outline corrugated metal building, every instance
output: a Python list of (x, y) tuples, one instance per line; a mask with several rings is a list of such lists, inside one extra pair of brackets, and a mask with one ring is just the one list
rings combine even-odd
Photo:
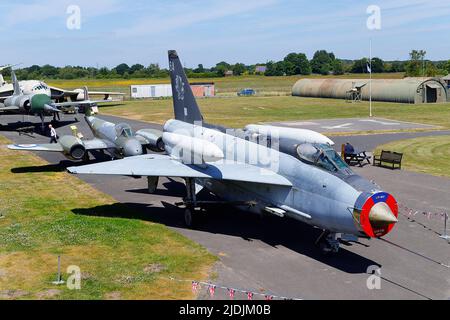
[[(372, 99), (376, 101), (406, 103), (440, 103), (447, 102), (448, 91), (444, 84), (440, 81), (435, 79), (412, 79), (376, 79), (372, 80)], [(363, 100), (369, 100), (369, 79), (301, 79), (293, 86), (293, 96), (306, 97), (348, 99), (351, 95), (355, 94)]]
[(443, 80), (446, 84), (448, 89), (450, 89), (450, 74), (442, 78), (442, 82)]

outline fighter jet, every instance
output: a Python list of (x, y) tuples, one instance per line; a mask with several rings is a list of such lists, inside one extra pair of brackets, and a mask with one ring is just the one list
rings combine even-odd
[(8, 113), (30, 115), (39, 116), (41, 120), (41, 126), (44, 131), (44, 118), (48, 116), (53, 116), (53, 120), (55, 121), (59, 119), (59, 115), (62, 111), (62, 108), (85, 106), (92, 106), (104, 102), (109, 102), (104, 100), (98, 101), (94, 101), (90, 100), (87, 88), (84, 89), (83, 96), (88, 99), (80, 102), (74, 102), (54, 103), (46, 93), (41, 93), (37, 91), (32, 93), (24, 93), (16, 76), (13, 70), (11, 74), (13, 86), (14, 88), (13, 95), (5, 99), (2, 104), (0, 101), (0, 114)]
[[(22, 91), (25, 95), (44, 94), (51, 98), (53, 100), (59, 102), (82, 102), (89, 99), (85, 93), (84, 89), (66, 90), (51, 86), (42, 81), (36, 80), (26, 80), (18, 82)], [(0, 102), (13, 95), (14, 93), (14, 83), (10, 84), (6, 82), (1, 74), (3, 70), (15, 67), (12, 65), (8, 65), (0, 67)], [(113, 96), (124, 96), (125, 94), (118, 92), (103, 92), (92, 91), (88, 92), (90, 96), (104, 96), (103, 102), (118, 102), (110, 98)]]
[(341, 238), (349, 239), (381, 237), (391, 232), (398, 221), (398, 205), (393, 196), (381, 190), (379, 186), (354, 173), (331, 146), (332, 142), (326, 137), (314, 132), (279, 129), (275, 127), (264, 128), (251, 126), (241, 133), (205, 123), (190, 87), (182, 65), (176, 51), (169, 51), (169, 64), (174, 98), (175, 119), (168, 121), (164, 127), (163, 139), (168, 155), (144, 155), (107, 163), (68, 168), (69, 172), (75, 174), (87, 174), (149, 177), (149, 183), (157, 184), (159, 176), (185, 179), (187, 195), (183, 202), (185, 223), (192, 228), (198, 215), (206, 205), (211, 205), (211, 201), (203, 202), (198, 199), (198, 191), (205, 189), (218, 197), (217, 204), (228, 203), (245, 211), (299, 220), (323, 231), (316, 243), (326, 253), (338, 252)]
[(86, 162), (89, 161), (89, 152), (96, 151), (100, 151), (109, 153), (113, 159), (141, 155), (147, 153), (147, 148), (159, 152), (165, 151), (162, 139), (162, 132), (158, 130), (148, 129), (139, 130), (135, 134), (127, 123), (116, 124), (105, 121), (96, 117), (86, 116), (85, 119), (89, 126), (95, 138), (90, 140), (85, 140), (77, 134), (76, 129), (73, 135), (62, 136), (56, 144), (9, 145), (8, 148), (12, 150), (27, 151), (61, 152), (67, 159), (77, 161), (81, 160)]

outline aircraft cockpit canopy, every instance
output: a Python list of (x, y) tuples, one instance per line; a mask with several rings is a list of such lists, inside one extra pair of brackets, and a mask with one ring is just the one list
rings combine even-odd
[(122, 137), (129, 138), (134, 136), (133, 132), (131, 128), (128, 124), (120, 124), (116, 125), (116, 132), (118, 137)]
[(40, 83), (32, 88), (32, 91), (49, 90), (49, 88), (46, 84), (41, 82), (42, 83)]
[(304, 162), (321, 168), (330, 172), (339, 172), (350, 173), (351, 171), (349, 167), (346, 163), (336, 152), (333, 148), (328, 145), (322, 144), (302, 144), (297, 147), (297, 153), (300, 160)]

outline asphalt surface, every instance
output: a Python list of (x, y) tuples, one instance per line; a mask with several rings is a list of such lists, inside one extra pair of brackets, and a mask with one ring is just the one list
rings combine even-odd
[[(383, 240), (362, 240), (358, 243), (344, 244), (339, 254), (329, 257), (323, 256), (313, 244), (321, 232), (299, 222), (273, 217), (262, 218), (244, 213), (228, 207), (213, 209), (200, 222), (196, 230), (187, 230), (183, 224), (183, 211), (173, 206), (185, 193), (183, 184), (175, 180), (162, 179), (156, 195), (147, 195), (145, 179), (119, 178), (100, 176), (77, 176), (98, 189), (113, 196), (118, 202), (117, 206), (124, 206), (129, 210), (122, 210), (124, 218), (144, 220), (164, 224), (205, 247), (221, 259), (216, 267), (217, 277), (213, 283), (227, 287), (293, 298), (310, 299), (439, 299), (446, 300), (450, 298), (450, 245), (438, 237), (443, 231), (443, 222), (439, 216), (426, 217), (421, 211), (436, 213), (450, 212), (450, 180), (431, 176), (403, 171), (392, 171), (368, 166), (361, 169), (354, 169), (360, 174), (375, 181), (398, 199), (401, 204), (414, 210), (403, 209), (399, 225)], [(371, 150), (376, 145), (390, 141), (432, 134), (450, 134), (450, 132), (434, 132), (430, 133), (394, 134), (335, 138), (336, 143), (346, 142), (350, 137), (357, 148)], [(59, 153), (38, 153), (51, 165), (28, 168), (14, 168), (13, 172), (17, 173), (59, 170), (78, 164), (66, 160)], [(0, 126), (0, 133), (16, 143), (47, 143), (49, 139), (38, 135), (33, 137), (20, 136), (14, 130), (18, 125)], [(381, 267), (381, 290), (368, 290), (367, 283), (369, 278), (368, 269), (373, 266)], [(107, 116), (99, 117), (115, 122), (126, 122), (137, 129), (161, 126)], [(59, 135), (68, 134), (74, 117), (66, 115), (63, 127), (57, 129)], [(76, 123), (80, 131), (89, 139), (89, 130), (80, 115), (81, 122)], [(23, 117), (9, 116), (0, 118), (0, 124), (13, 123)], [(75, 214), (95, 214), (97, 208), (73, 210)], [(226, 291), (217, 289), (215, 299), (228, 299)], [(200, 298), (208, 299), (206, 288), (202, 288)], [(236, 293), (236, 299), (247, 299), (245, 295)]]
[(337, 132), (341, 133), (345, 132), (369, 131), (396, 130), (430, 129), (437, 128), (433, 126), (408, 122), (397, 121), (380, 118), (346, 118), (341, 119), (318, 120), (310, 121), (277, 122), (271, 125), (295, 128), (307, 129), (327, 134)]

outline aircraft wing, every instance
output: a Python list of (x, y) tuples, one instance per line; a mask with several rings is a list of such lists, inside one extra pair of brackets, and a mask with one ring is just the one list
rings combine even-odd
[(64, 152), (64, 150), (62, 146), (58, 143), (56, 144), (39, 144), (41, 145), (33, 144), (29, 144), (11, 145), (7, 145), (8, 149), (12, 150), (21, 151), (34, 151), (55, 152)]
[(15, 111), (20, 110), (20, 108), (16, 106), (5, 107), (4, 105), (0, 103), (0, 111), (4, 112), (5, 111)]
[[(55, 87), (50, 87), (51, 92), (52, 96), (52, 99), (56, 99), (70, 97), (77, 97), (80, 92), (81, 91), (75, 91), (67, 90)], [(104, 92), (88, 91), (89, 95), (93, 95), (106, 96), (105, 100), (109, 100), (107, 98), (111, 96), (125, 96), (125, 94), (124, 93), (116, 92)]]
[(88, 150), (104, 150), (112, 148), (116, 148), (114, 147), (116, 146), (111, 143), (109, 144), (103, 140), (95, 138), (96, 139), (88, 140), (83, 140), (84, 145), (87, 151)]
[(144, 155), (111, 162), (68, 168), (68, 171), (73, 174), (87, 174), (108, 175), (131, 176), (161, 177), (186, 178), (198, 178), (220, 180), (245, 182), (263, 184), (277, 185), (281, 186), (292, 187), (291, 182), (285, 178), (271, 171), (247, 164), (232, 162), (209, 163), (202, 167), (191, 165), (186, 165), (168, 156), (160, 155)]
[(84, 101), (76, 101), (72, 102), (56, 103), (53, 104), (56, 108), (72, 107), (83, 105), (88, 105), (88, 106), (97, 104), (102, 103), (106, 103), (123, 102), (119, 100), (99, 100), (97, 101), (88, 100)]

